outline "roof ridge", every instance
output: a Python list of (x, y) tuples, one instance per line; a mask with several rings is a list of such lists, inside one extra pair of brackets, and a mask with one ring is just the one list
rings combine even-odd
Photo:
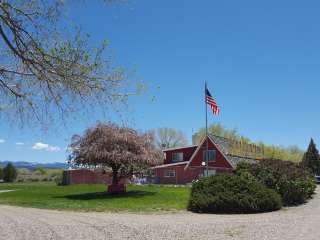
[(164, 151), (168, 151), (172, 150), (181, 149), (193, 147), (198, 147), (198, 145), (188, 145), (186, 146), (180, 147), (168, 148), (161, 150)]

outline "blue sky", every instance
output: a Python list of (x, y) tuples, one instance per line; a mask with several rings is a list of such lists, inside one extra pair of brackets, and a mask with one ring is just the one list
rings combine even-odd
[[(221, 115), (217, 117), (209, 116), (209, 123), (219, 122), (230, 128), (235, 128), (244, 135), (254, 140), (261, 140), (267, 143), (286, 146), (295, 145), (305, 149), (312, 136), (320, 145), (320, 114), (318, 110), (320, 82), (320, 60), (319, 1), (300, 1), (286, 0), (252, 1), (242, 0), (217, 1), (165, 0), (160, 1), (141, 0), (118, 6), (104, 6), (98, 1), (89, 1), (83, 6), (71, 4), (68, 9), (67, 15), (69, 19), (81, 25), (83, 30), (90, 33), (92, 45), (106, 38), (110, 41), (110, 48), (116, 58), (116, 62), (135, 72), (135, 77), (145, 82), (148, 86), (148, 91), (141, 96), (131, 98), (123, 118), (136, 128), (143, 130), (161, 127), (170, 127), (183, 130), (190, 139), (193, 132), (204, 125), (203, 87), (206, 79), (209, 88), (221, 107)], [(3, 122), (0, 127), (0, 144), (1, 160), (50, 162), (55, 161), (64, 161), (66, 157), (65, 149), (73, 133), (80, 133), (94, 122), (117, 118), (112, 114), (107, 117), (92, 116), (87, 121), (76, 121), (67, 128), (58, 132), (51, 130), (45, 133), (37, 129), (16, 129)]]

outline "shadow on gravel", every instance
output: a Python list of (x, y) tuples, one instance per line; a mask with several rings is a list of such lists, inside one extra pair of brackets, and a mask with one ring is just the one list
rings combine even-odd
[(155, 192), (141, 191), (129, 191), (123, 194), (109, 194), (105, 192), (85, 193), (81, 194), (77, 194), (69, 195), (58, 197), (56, 198), (65, 198), (73, 200), (89, 200), (104, 199), (123, 198), (138, 198), (147, 196), (151, 196), (156, 194)]

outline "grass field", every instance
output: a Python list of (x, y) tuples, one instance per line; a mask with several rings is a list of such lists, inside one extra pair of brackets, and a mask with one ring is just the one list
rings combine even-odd
[(160, 211), (170, 211), (185, 210), (188, 202), (190, 192), (190, 188), (184, 187), (172, 187), (152, 185), (142, 186), (129, 185), (127, 194), (121, 195), (109, 195), (105, 194), (106, 189), (106, 185), (85, 185), (57, 186), (51, 182), (39, 182), (35, 183), (26, 183), (0, 184), (0, 190), (17, 190), (12, 192), (0, 193), (0, 204), (14, 205), (28, 207), (67, 210), (92, 211), (141, 211), (145, 212)]

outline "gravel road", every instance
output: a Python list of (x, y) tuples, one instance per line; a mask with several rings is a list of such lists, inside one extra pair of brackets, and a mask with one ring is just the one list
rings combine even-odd
[[(186, 212), (178, 213), (144, 214), (122, 213), (101, 213), (69, 212), (24, 208), (0, 205), (0, 239), (6, 240), (19, 239), (23, 240), (54, 239), (94, 239), (94, 240), (105, 239), (198, 239), (202, 240), (207, 239), (254, 239), (265, 240), (279, 239), (283, 240), (302, 239), (320, 239), (320, 194), (317, 194), (308, 204), (299, 207), (287, 208), (277, 212), (249, 215), (220, 215), (194, 214)], [(318, 187), (317, 192), (319, 193), (320, 189)]]

